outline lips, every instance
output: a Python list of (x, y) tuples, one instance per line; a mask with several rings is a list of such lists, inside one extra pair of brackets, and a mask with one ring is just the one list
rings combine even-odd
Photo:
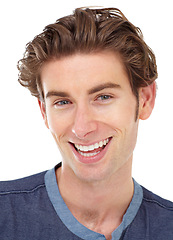
[(89, 145), (72, 144), (73, 146), (73, 151), (77, 157), (78, 157), (79, 161), (86, 163), (90, 163), (95, 162), (100, 160), (103, 156), (105, 152), (105, 149), (109, 143), (111, 139), (112, 138), (107, 138), (107, 139), (99, 141), (99, 142)]

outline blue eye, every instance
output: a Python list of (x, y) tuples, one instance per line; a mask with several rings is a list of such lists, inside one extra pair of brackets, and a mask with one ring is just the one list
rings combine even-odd
[(58, 106), (62, 106), (70, 104), (70, 101), (66, 100), (63, 100), (55, 102), (55, 104), (53, 105)]
[(69, 104), (69, 101), (65, 100), (61, 100), (63, 101), (59, 101), (58, 104), (61, 105)]
[(97, 98), (103, 101), (106, 100), (107, 100), (111, 98), (113, 98), (109, 95), (102, 95)]

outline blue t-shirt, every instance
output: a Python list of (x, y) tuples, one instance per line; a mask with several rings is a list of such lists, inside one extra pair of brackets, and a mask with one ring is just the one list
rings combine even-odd
[[(22, 179), (11, 181), (0, 182), (0, 240), (68, 240), (105, 240), (105, 236), (101, 234), (91, 231), (77, 221), (68, 209), (59, 192), (55, 174), (55, 169), (60, 166), (60, 164), (53, 169)], [(131, 202), (123, 218), (123, 220), (119, 227), (112, 233), (112, 240), (173, 240), (173, 203), (163, 199), (142, 187), (134, 181), (134, 194)]]

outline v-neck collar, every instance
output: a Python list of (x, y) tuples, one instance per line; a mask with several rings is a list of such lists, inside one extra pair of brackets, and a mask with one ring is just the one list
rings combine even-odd
[[(73, 233), (82, 239), (87, 240), (104, 240), (106, 239), (104, 235), (95, 232), (87, 228), (79, 222), (78, 221), (72, 214), (68, 208), (60, 194), (56, 178), (55, 170), (57, 167), (54, 168), (46, 172), (45, 177), (45, 183), (49, 198), (57, 214), (66, 227)], [(117, 239), (115, 240), (119, 240), (123, 231), (127, 228), (128, 225), (132, 222), (136, 215), (142, 202), (143, 196), (143, 191), (141, 186), (133, 179), (134, 183), (134, 194), (131, 202), (124, 216), (123, 215), (123, 220), (119, 227), (114, 230), (112, 234), (112, 240)], [(61, 165), (59, 164), (58, 168)]]

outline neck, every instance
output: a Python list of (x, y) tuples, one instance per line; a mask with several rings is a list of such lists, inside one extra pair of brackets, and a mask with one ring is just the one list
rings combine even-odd
[[(106, 232), (112, 233), (115, 228), (118, 227), (122, 220), (122, 218), (128, 207), (130, 203), (133, 196), (134, 187), (133, 186), (133, 182), (131, 174), (131, 165), (132, 160), (130, 160), (120, 169), (115, 174), (104, 181), (102, 181), (95, 183), (89, 183), (80, 181), (76, 178), (71, 179), (69, 174), (66, 175), (61, 168), (58, 169), (57, 174), (57, 178), (60, 191), (61, 195), (71, 212), (76, 218), (78, 221), (90, 229), (101, 233), (106, 235), (105, 231)], [(106, 238), (109, 239), (109, 237)]]

